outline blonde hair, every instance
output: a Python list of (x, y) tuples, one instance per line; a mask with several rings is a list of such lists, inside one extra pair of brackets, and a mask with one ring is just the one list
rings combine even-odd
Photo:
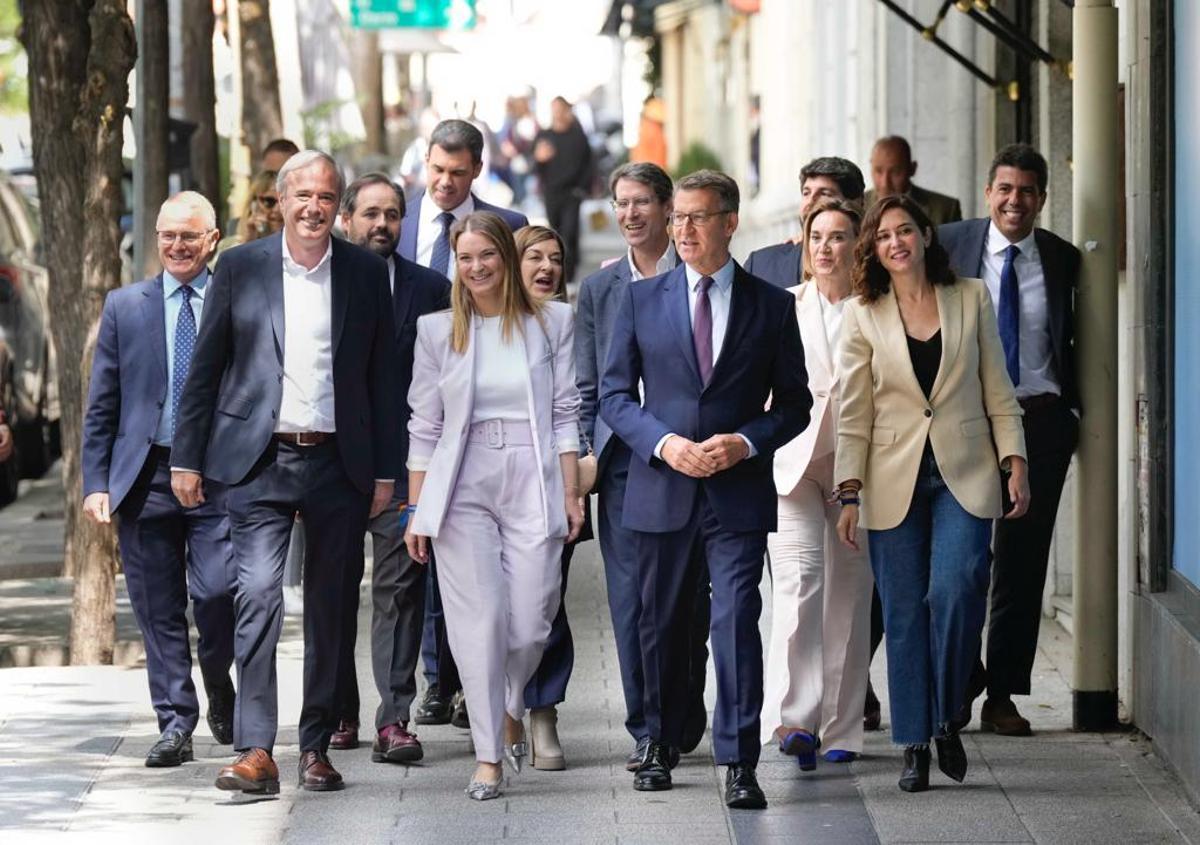
[(513, 234), (502, 218), (492, 212), (474, 212), (455, 224), (451, 229), (449, 237), (455, 270), (452, 281), (451, 298), (452, 322), (451, 349), (460, 355), (468, 351), (471, 321), (478, 313), (471, 294), (457, 272), (457, 242), (461, 235), (468, 232), (481, 234), (495, 245), (501, 256), (503, 267), (501, 283), (501, 323), (502, 337), (507, 341), (512, 338), (514, 331), (522, 332), (522, 317), (530, 313), (540, 318), (541, 304), (529, 295), (521, 279), (519, 258)]
[[(861, 214), (856, 204), (850, 201), (831, 198), (826, 198), (817, 202), (809, 211), (803, 224), (802, 261), (802, 274), (804, 279), (811, 279), (815, 275), (811, 261), (811, 248), (809, 244), (813, 222), (823, 213), (830, 212), (840, 213), (851, 222), (852, 235), (855, 240), (858, 236), (861, 225)], [(854, 242), (852, 238), (851, 244), (853, 248)]]
[[(555, 241), (565, 263), (566, 255), (566, 249), (561, 237), (553, 228), (537, 225), (526, 225), (515, 232), (514, 236), (519, 268), (527, 250), (535, 245), (549, 241)], [(560, 274), (558, 287), (549, 298), (564, 302), (568, 301), (565, 272)]]
[(239, 239), (239, 243), (247, 243), (262, 236), (252, 226), (252, 210), (259, 196), (266, 192), (275, 190), (276, 171), (270, 170), (264, 170), (255, 174), (249, 181), (245, 199), (240, 210), (236, 234)]

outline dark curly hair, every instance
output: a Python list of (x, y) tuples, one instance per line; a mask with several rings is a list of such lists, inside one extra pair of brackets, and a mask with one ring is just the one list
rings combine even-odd
[(939, 242), (936, 229), (927, 214), (918, 203), (906, 195), (893, 195), (881, 199), (866, 213), (855, 249), (855, 266), (853, 272), (853, 292), (868, 303), (874, 302), (890, 290), (891, 282), (890, 275), (880, 262), (876, 253), (876, 236), (883, 214), (892, 209), (900, 209), (909, 215), (920, 231), (930, 233), (930, 241), (925, 251), (925, 276), (932, 284), (949, 286), (956, 283), (957, 277), (951, 268), (948, 254)]

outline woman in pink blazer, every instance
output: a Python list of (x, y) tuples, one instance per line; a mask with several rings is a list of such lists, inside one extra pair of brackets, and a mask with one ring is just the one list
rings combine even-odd
[(856, 551), (836, 542), (836, 524), (841, 509), (832, 501), (837, 417), (840, 392), (836, 350), (843, 306), (851, 293), (851, 276), (860, 217), (856, 208), (840, 200), (824, 200), (810, 211), (804, 226), (804, 283), (793, 288), (813, 403), (809, 428), (775, 454), (774, 475), (778, 496), (778, 532), (768, 536), (772, 581), (772, 624), (767, 661), (762, 730), (763, 742), (777, 741), (782, 752), (796, 756), (801, 770), (815, 769), (818, 745), (829, 762), (850, 762), (862, 751), (863, 731), (861, 712), (866, 691), (872, 577), (864, 541)]
[(475, 212), (453, 227), (450, 235), (455, 264), (450, 310), (419, 318), (410, 396), (409, 519), (405, 540), (413, 559), (428, 561), (428, 541), (433, 540), (449, 641), (462, 680), (478, 765), (466, 791), (469, 797), (482, 801), (499, 795), (502, 756), (519, 772), (526, 752), (524, 687), (537, 667), (559, 606), (562, 544), (575, 538), (583, 522), (577, 478), (579, 396), (574, 383), (572, 312), (565, 303), (532, 299), (522, 284), (514, 238), (501, 218), (488, 212)]

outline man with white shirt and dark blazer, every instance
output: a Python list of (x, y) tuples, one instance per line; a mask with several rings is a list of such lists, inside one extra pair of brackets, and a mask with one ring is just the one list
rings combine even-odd
[(275, 653), (283, 617), (282, 574), (294, 517), (302, 515), (306, 539), (304, 594), (305, 674), (299, 725), (299, 786), (312, 791), (339, 790), (345, 785), (325, 753), (337, 721), (336, 680), (341, 657), (348, 568), (360, 556), (368, 518), (381, 512), (391, 500), (398, 466), (398, 398), (393, 319), (386, 262), (369, 251), (330, 236), (343, 187), (340, 169), (328, 154), (309, 149), (293, 156), (278, 173), (277, 186), (285, 221), (282, 233), (231, 249), (223, 255), (206, 297), (205, 315), (179, 413), (171, 456), (172, 488), (185, 508), (205, 502), (205, 480), (228, 485), (226, 497), (238, 583), (235, 654), (239, 683), (234, 729), (235, 763), (220, 770), (217, 788), (258, 794), (278, 792), (280, 779), (272, 753), (278, 725)]
[[(1014, 144), (999, 150), (990, 167), (985, 192), (991, 216), (940, 226), (937, 233), (957, 274), (984, 279), (996, 310), (1008, 370), (1021, 406), (1028, 456), (1031, 505), (1023, 518), (996, 521), (986, 662), (986, 699), (980, 714), (982, 729), (1010, 736), (1030, 736), (1030, 724), (1018, 711), (1011, 696), (1029, 694), (1049, 552), (1062, 489), (1078, 439), (1081, 408), (1074, 357), (1074, 306), (1081, 256), (1075, 246), (1034, 224), (1047, 198), (1048, 169), (1044, 157), (1030, 145)], [(977, 666), (960, 721), (969, 723), (972, 700), (983, 691), (983, 674)]]
[[(840, 157), (825, 156), (812, 159), (800, 171), (801, 197), (799, 209), (799, 220), (801, 227), (814, 204), (823, 199), (834, 199), (860, 203), (864, 194), (865, 184), (862, 172), (853, 162)], [(803, 246), (801, 237), (795, 241), (757, 249), (748, 256), (745, 266), (747, 272), (786, 289), (803, 283), (802, 260)]]
[[(631, 283), (661, 275), (675, 268), (678, 258), (668, 230), (674, 188), (669, 174), (651, 162), (622, 164), (610, 176), (610, 189), (618, 226), (628, 246), (626, 255), (613, 261), (582, 281), (577, 302), (575, 346), (577, 382), (581, 397), (580, 426), (597, 459), (598, 531), (626, 708), (625, 725), (637, 745), (626, 761), (626, 770), (633, 771), (642, 763), (650, 741), (645, 722), (642, 656), (637, 624), (641, 608), (640, 587), (631, 533), (620, 524), (631, 452), (598, 414), (599, 387), (618, 310)], [(678, 750), (687, 754), (700, 743), (708, 720), (703, 698), (709, 621), (709, 595), (707, 578), (701, 578), (696, 596), (689, 682), (689, 719)]]
[[(368, 523), (373, 545), (371, 651), (373, 676), (381, 701), (376, 714), (372, 759), (377, 762), (409, 763), (423, 759), (423, 747), (408, 725), (416, 690), (415, 675), (423, 624), (426, 584), (425, 565), (411, 559), (404, 544), (400, 514), (406, 503), (407, 471), (402, 464), (407, 455), (409, 409), (406, 398), (412, 374), (417, 318), (449, 307), (450, 285), (444, 276), (395, 253), (405, 209), (404, 192), (382, 172), (364, 174), (348, 186), (343, 197), (341, 223), (348, 240), (379, 255), (387, 261), (396, 336), (396, 365), (401, 406), (395, 436), (400, 445), (401, 467), (391, 503)], [(359, 591), (364, 565), (360, 554), (350, 572), (343, 635), (343, 656), (339, 678), (339, 724), (331, 739), (330, 748), (357, 748), (360, 704), (354, 656)]]
[[(481, 201), (471, 190), (472, 183), (481, 173), (485, 140), (479, 129), (468, 121), (449, 119), (440, 122), (431, 133), (426, 158), (426, 188), (417, 200), (406, 208), (395, 253), (403, 258), (435, 271), (449, 279), (453, 265), (449, 236), (451, 226), (474, 211), (488, 211), (499, 215), (513, 232), (529, 223), (524, 214)], [(460, 687), (446, 638), (440, 599), (436, 584), (436, 560), (427, 568), (428, 576), (422, 651), (427, 690), (417, 709), (415, 721), (419, 724), (442, 724), (451, 721), (450, 695)], [(466, 710), (461, 701), (454, 717), (459, 727), (467, 727)], [(439, 667), (444, 659), (448, 668), (443, 679)]]
[(715, 761), (728, 767), (724, 799), (730, 808), (763, 809), (767, 801), (756, 779), (763, 686), (760, 585), (768, 532), (776, 529), (776, 495), (772, 474), (773, 452), (804, 430), (812, 403), (792, 295), (741, 270), (728, 252), (738, 221), (739, 193), (736, 183), (724, 173), (702, 170), (683, 178), (676, 187), (671, 218), (681, 267), (645, 283), (630, 285), (615, 323), (600, 393), (600, 415), (632, 452), (622, 521), (633, 537), (641, 584), (642, 608), (639, 622), (645, 689), (645, 715), (651, 743), (634, 777), (635, 790), (654, 791), (671, 788), (670, 747), (680, 745), (687, 714), (690, 624), (694, 593), (706, 559), (712, 586), (711, 636), (718, 690), (712, 730)]
[(232, 743), (235, 691), (228, 674), (234, 658), (234, 598), (236, 582), (222, 487), (210, 484), (207, 502), (190, 510), (182, 507), (171, 492), (169, 462), (178, 405), (182, 396), (210, 281), (206, 265), (219, 237), (214, 209), (203, 195), (188, 190), (169, 199), (161, 207), (155, 227), (162, 271), (159, 276), (111, 291), (105, 299), (92, 367), (81, 452), (85, 517), (104, 525), (114, 518), (131, 606), (145, 642), (147, 676), (161, 736), (144, 760), (147, 767), (171, 767), (193, 759), (192, 733), (198, 721), (199, 707), (193, 682), (187, 611), (189, 595), (198, 635), (197, 655), (209, 702), (207, 720), (218, 744)]

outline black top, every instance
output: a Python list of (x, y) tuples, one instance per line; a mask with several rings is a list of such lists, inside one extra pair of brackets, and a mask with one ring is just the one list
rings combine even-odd
[(918, 340), (909, 335), (906, 336), (910, 357), (916, 378), (925, 396), (929, 398), (939, 369), (942, 345), (940, 329), (935, 334), (925, 341)]
[(549, 160), (537, 164), (537, 173), (543, 189), (549, 189), (553, 192), (566, 193), (574, 189), (585, 189), (589, 187), (592, 173), (591, 150), (587, 136), (577, 121), (573, 122), (570, 128), (562, 132), (549, 128), (542, 130), (536, 137), (535, 142), (548, 141), (553, 145), (555, 152)]

